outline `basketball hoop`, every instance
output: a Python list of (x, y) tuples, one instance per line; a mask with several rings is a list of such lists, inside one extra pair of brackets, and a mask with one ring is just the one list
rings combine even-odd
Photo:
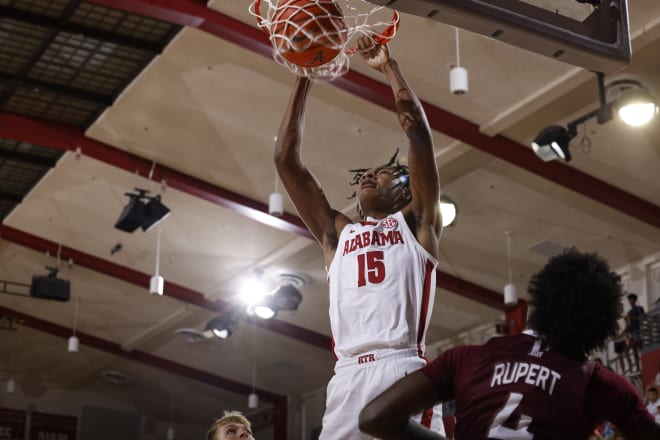
[[(250, 13), (256, 17), (258, 25), (267, 34), (274, 49), (273, 59), (294, 73), (308, 78), (329, 81), (346, 73), (349, 69), (349, 56), (354, 54), (358, 49), (352, 44), (361, 35), (368, 35), (380, 44), (386, 44), (395, 36), (400, 20), (398, 12), (394, 10), (392, 15), (382, 6), (376, 6), (364, 0), (253, 0), (250, 6)], [(266, 9), (262, 15), (261, 5), (266, 4)]]

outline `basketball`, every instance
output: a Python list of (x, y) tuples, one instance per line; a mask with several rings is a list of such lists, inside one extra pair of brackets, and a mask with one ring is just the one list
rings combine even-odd
[(348, 33), (341, 10), (333, 0), (287, 0), (278, 6), (272, 20), (271, 35), (271, 40), (274, 46), (281, 56), (291, 63), (303, 67), (317, 67), (332, 61), (340, 52), (347, 39)]

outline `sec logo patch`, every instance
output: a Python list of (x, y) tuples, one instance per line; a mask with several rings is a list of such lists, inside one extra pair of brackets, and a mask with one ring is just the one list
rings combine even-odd
[(388, 217), (382, 221), (382, 226), (386, 229), (392, 229), (397, 227), (398, 226), (398, 222), (395, 218), (391, 217)]

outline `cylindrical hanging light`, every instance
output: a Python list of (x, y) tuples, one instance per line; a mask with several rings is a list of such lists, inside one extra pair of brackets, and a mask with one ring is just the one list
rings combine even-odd
[(278, 177), (276, 172), (275, 179), (275, 191), (270, 194), (269, 199), (268, 210), (269, 214), (274, 216), (279, 217), (283, 215), (283, 196), (278, 190)]
[(8, 394), (12, 394), (15, 392), (16, 384), (16, 383), (13, 378), (9, 378), (6, 384), (6, 391)]
[(76, 335), (77, 325), (77, 321), (79, 304), (79, 300), (80, 299), (76, 298), (74, 306), (73, 332), (72, 336), (68, 340), (68, 347), (67, 345), (68, 352), (78, 352), (79, 348), (79, 340)]
[(248, 408), (250, 409), (254, 409), (258, 408), (259, 402), (259, 398), (257, 394), (253, 392), (254, 393), (249, 394), (248, 399)]
[(159, 273), (160, 251), (161, 235), (163, 229), (159, 228), (157, 230), (157, 244), (156, 255), (155, 272), (154, 276), (150, 278), (149, 292), (154, 295), (162, 296), (164, 292), (164, 281), (163, 277)]
[(504, 287), (504, 302), (506, 306), (515, 306), (518, 302), (518, 298), (515, 285), (513, 283), (513, 277), (511, 265), (511, 231), (506, 231), (507, 241), (507, 262), (508, 278), (509, 282)]
[(450, 71), (450, 90), (453, 95), (462, 95), (468, 92), (468, 73), (466, 69), (460, 66), (459, 34), (459, 30), (457, 27), (455, 30), (456, 54), (456, 65)]
[(173, 426), (174, 404), (174, 400), (172, 396), (170, 394), (170, 408), (169, 427), (167, 428), (166, 435), (166, 440), (174, 440), (175, 436), (175, 432)]

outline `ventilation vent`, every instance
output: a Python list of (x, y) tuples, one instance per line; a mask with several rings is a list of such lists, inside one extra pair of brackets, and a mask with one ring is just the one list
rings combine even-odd
[(128, 382), (128, 377), (122, 373), (118, 371), (114, 370), (102, 370), (99, 375), (102, 379), (113, 384), (124, 384)]
[(275, 274), (275, 278), (280, 285), (290, 285), (297, 288), (309, 283), (309, 278), (303, 274), (292, 272), (283, 273)]
[(554, 242), (547, 240), (542, 240), (527, 249), (531, 251), (537, 253), (546, 257), (550, 258), (563, 252), (566, 247)]
[(176, 336), (181, 338), (185, 340), (186, 342), (191, 343), (196, 343), (202, 341), (206, 339), (201, 331), (193, 328), (181, 328), (175, 331)]

